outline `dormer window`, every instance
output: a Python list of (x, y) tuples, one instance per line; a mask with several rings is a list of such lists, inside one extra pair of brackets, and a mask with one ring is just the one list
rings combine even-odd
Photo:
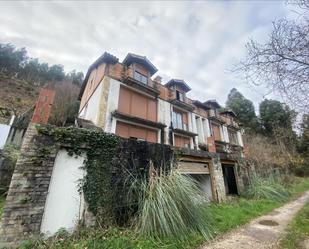
[(134, 79), (142, 83), (147, 85), (148, 83), (148, 77), (144, 75), (137, 71), (134, 71), (134, 76), (133, 74)]
[(184, 102), (185, 96), (185, 94), (177, 90), (176, 91), (176, 99), (180, 101)]

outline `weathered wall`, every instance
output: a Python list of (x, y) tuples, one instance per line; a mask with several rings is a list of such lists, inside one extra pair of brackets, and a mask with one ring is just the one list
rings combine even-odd
[(84, 106), (79, 115), (79, 117), (84, 119), (91, 120), (96, 126), (98, 123), (98, 121), (100, 113), (100, 103), (103, 87), (103, 82), (102, 82), (98, 84), (97, 87), (89, 98), (88, 101), (88, 103)]
[(166, 126), (164, 129), (164, 144), (169, 144), (169, 128), (171, 124), (171, 105), (169, 102), (159, 99), (158, 100), (158, 122), (165, 124)]
[(112, 117), (112, 113), (118, 109), (119, 96), (120, 88), (120, 82), (116, 80), (112, 79), (108, 79), (110, 80), (110, 84), (109, 91), (108, 95), (106, 96), (107, 100), (107, 104), (106, 109), (102, 108), (103, 109), (99, 111), (105, 112), (104, 111), (106, 112), (105, 121), (105, 129), (104, 129), (106, 132), (115, 133), (116, 129), (116, 122), (115, 118)]
[(13, 144), (17, 146), (20, 146), (22, 143), (23, 138), (25, 134), (26, 129), (22, 129), (12, 126), (7, 140), (7, 143)]
[[(79, 220), (83, 211), (83, 198), (78, 192), (78, 180), (82, 178), (84, 173), (80, 168), (83, 163), (83, 157), (69, 157), (65, 150), (59, 150), (62, 142), (53, 140), (51, 133), (38, 134), (34, 124), (30, 124), (26, 133), (21, 150), (21, 155), (17, 162), (4, 209), (0, 234), (0, 241), (10, 243), (19, 241), (27, 237), (31, 234), (36, 234), (40, 232), (52, 234), (62, 227), (71, 230)], [(159, 144), (120, 139), (112, 158), (106, 162), (106, 167), (101, 169), (110, 170), (106, 173), (111, 179), (107, 179), (108, 187), (107, 191), (113, 191), (113, 211), (119, 225), (125, 223), (128, 217), (127, 199), (125, 195), (127, 188), (124, 184), (124, 180), (128, 178), (128, 173), (137, 176), (148, 176), (150, 161), (153, 161), (154, 167), (162, 171), (169, 171), (179, 151), (175, 152), (170, 146)], [(220, 159), (217, 154), (200, 151), (196, 151), (200, 157), (204, 155), (210, 161), (209, 168), (211, 183), (214, 187), (212, 195), (214, 200), (225, 201), (225, 190)], [(77, 129), (69, 130), (69, 134), (76, 134), (76, 132), (87, 132), (83, 129), (71, 128), (57, 128), (61, 129)], [(210, 184), (209, 179), (204, 179), (203, 185), (208, 193)], [(79, 150), (86, 151), (88, 147), (79, 148), (80, 144), (72, 144), (73, 147), (77, 146)], [(95, 137), (100, 135), (100, 131), (93, 131)], [(106, 134), (106, 138), (114, 136)], [(132, 212), (137, 209), (130, 207)], [(61, 147), (70, 145), (64, 143)], [(65, 147), (71, 152), (70, 147)], [(101, 150), (96, 150), (99, 155)], [(93, 152), (94, 148), (89, 149)]]
[(223, 175), (221, 162), (219, 156), (216, 156), (212, 158), (212, 159), (210, 167), (210, 171), (213, 183), (212, 183), (215, 187), (214, 191), (216, 196), (214, 197), (216, 198), (218, 202), (224, 202), (226, 199), (226, 193), (225, 188)]
[(10, 125), (0, 124), (0, 150), (4, 148), (6, 142), (9, 135), (10, 130), (11, 126)]
[(55, 145), (49, 137), (45, 137), (37, 136), (37, 132), (34, 124), (31, 123), (25, 135), (21, 149), (21, 153), (17, 161), (7, 197), (1, 222), (0, 235), (0, 244), (6, 242), (12, 242), (19, 241), (33, 233), (37, 233), (40, 229), (41, 221), (43, 213), (51, 175), (57, 150)]
[(55, 161), (47, 197), (45, 208), (40, 231), (41, 232), (48, 235), (52, 235), (57, 232), (61, 227), (68, 231), (72, 231), (78, 223), (81, 220), (84, 208), (84, 202), (83, 197), (79, 190), (80, 181), (82, 180), (85, 173), (82, 168), (84, 160), (86, 159), (85, 155), (77, 156), (70, 156), (66, 149), (61, 149), (57, 154)]

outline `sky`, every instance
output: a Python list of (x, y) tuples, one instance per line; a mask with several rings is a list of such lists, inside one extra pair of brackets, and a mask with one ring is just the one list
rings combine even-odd
[(221, 105), (225, 104), (229, 91), (234, 87), (254, 102), (256, 109), (266, 90), (250, 88), (242, 78), (232, 72), (233, 67), (246, 55), (245, 44), (250, 38), (260, 42), (265, 42), (272, 28), (272, 21), (291, 15), (291, 8), (283, 1), (273, 1), (269, 0), (249, 1), (172, 1), (126, 2), (72, 1), (53, 2), (41, 1), (16, 1), (0, 2), (0, 43), (11, 43), (19, 47), (26, 47), (28, 52), (31, 57), (39, 58), (41, 62), (64, 65), (65, 71), (75, 70), (86, 72), (89, 66), (105, 51), (114, 54), (121, 62), (128, 52), (146, 56), (159, 70), (154, 76), (160, 75), (166, 83), (170, 78), (184, 79), (192, 89), (188, 94), (189, 97), (203, 101), (210, 99), (216, 99)]

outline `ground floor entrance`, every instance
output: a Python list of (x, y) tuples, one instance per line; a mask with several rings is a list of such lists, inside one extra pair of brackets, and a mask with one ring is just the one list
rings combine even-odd
[(205, 194), (208, 201), (212, 201), (213, 199), (212, 195), (212, 191), (210, 175), (208, 174), (190, 174), (191, 177), (197, 182), (199, 187)]
[(209, 163), (207, 162), (202, 162), (186, 161), (182, 161), (178, 163), (178, 170), (183, 174), (187, 175), (191, 177), (197, 182), (198, 186), (205, 194), (206, 198), (210, 201), (213, 200), (212, 189), (211, 178), (209, 168)]
[(236, 179), (235, 174), (234, 164), (222, 164), (222, 168), (224, 181), (226, 192), (226, 194), (234, 195), (238, 195), (238, 191)]

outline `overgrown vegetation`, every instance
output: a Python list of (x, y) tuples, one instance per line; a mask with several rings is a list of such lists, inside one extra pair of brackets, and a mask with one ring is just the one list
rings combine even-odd
[(150, 160), (154, 163), (156, 169), (163, 173), (167, 172), (170, 167), (172, 152), (168, 146), (157, 144), (148, 144), (145, 142), (140, 142), (121, 139), (117, 136), (110, 134), (104, 133), (100, 130), (90, 130), (71, 127), (63, 127), (59, 128), (51, 126), (44, 127), (38, 126), (39, 133), (52, 137), (56, 143), (65, 144), (71, 155), (79, 155), (83, 153), (87, 156), (84, 166), (87, 173), (81, 185), (84, 194), (90, 210), (96, 217), (97, 223), (101, 226), (105, 226), (128, 223), (137, 209), (138, 205), (138, 199), (137, 195), (127, 195), (131, 184), (128, 174), (135, 179), (147, 179)]
[(0, 122), (8, 123), (12, 114), (17, 115), (21, 115), (25, 112), (34, 107), (40, 87), (46, 87), (56, 90), (56, 96), (52, 110), (51, 116), (49, 122), (54, 125), (63, 126), (69, 124), (73, 124), (77, 115), (79, 104), (77, 100), (80, 88), (84, 77), (82, 72), (76, 72), (76, 70), (66, 73), (62, 65), (49, 65), (46, 63), (40, 63), (38, 59), (29, 57), (25, 48), (17, 48), (12, 44), (0, 44), (0, 84), (1, 88), (0, 97), (0, 110), (3, 109), (8, 112), (8, 117), (4, 119), (0, 117)]
[[(18, 249), (30, 249), (34, 248), (47, 249), (69, 249), (73, 248), (82, 249), (86, 248), (91, 249), (128, 249), (132, 248), (147, 249), (190, 249), (197, 248), (206, 241), (200, 234), (194, 233), (189, 233), (186, 240), (182, 241), (176, 240), (172, 237), (167, 237), (160, 240), (153, 240), (143, 236), (139, 236), (131, 229), (110, 228), (108, 229), (93, 229), (89, 228), (78, 230), (71, 236), (63, 232), (47, 240), (42, 240), (42, 238), (34, 238), (26, 242)], [(211, 223), (216, 236), (248, 222), (254, 218), (269, 212), (283, 204), (270, 200), (260, 199), (256, 200), (252, 199), (239, 198), (239, 199), (230, 203), (212, 204), (207, 209), (207, 213), (213, 217)], [(289, 187), (289, 190), (292, 194), (290, 198), (294, 198), (304, 191), (309, 189), (309, 178), (296, 178)]]
[(289, 196), (289, 193), (287, 189), (282, 182), (280, 178), (275, 176), (276, 175), (271, 175), (267, 177), (260, 177), (255, 174), (253, 174), (250, 179), (250, 183), (246, 191), (246, 196), (253, 199), (261, 199), (272, 200), (278, 202), (282, 202), (287, 200)]
[(51, 126), (45, 127), (38, 127), (39, 133), (52, 137), (57, 142), (71, 146), (68, 149), (71, 155), (81, 155), (82, 153), (86, 153), (87, 159), (84, 164), (85, 169), (87, 173), (81, 185), (81, 190), (85, 193), (85, 198), (89, 206), (90, 211), (97, 217), (99, 224), (112, 224), (115, 218), (112, 210), (115, 205), (114, 204), (115, 199), (112, 195), (112, 188), (111, 184), (112, 172), (112, 160), (115, 154), (116, 148), (119, 142), (119, 138), (115, 135), (103, 133), (102, 131), (81, 129), (72, 127), (64, 128), (58, 128)]
[(155, 176), (150, 178), (149, 182), (143, 182), (140, 189), (141, 195), (139, 206), (140, 210), (137, 219), (137, 229), (138, 233), (149, 239), (158, 239), (166, 237), (171, 237), (182, 240), (187, 238), (187, 235), (192, 233), (199, 234), (208, 241), (211, 237), (212, 231), (209, 212), (207, 211), (206, 196), (198, 186), (197, 182), (191, 178), (174, 171), (166, 175), (162, 174), (158, 176), (156, 171), (150, 173)]
[(0, 196), (4, 194), (8, 191), (8, 189), (10, 182), (15, 166), (17, 160), (20, 152), (19, 148), (16, 145), (12, 144), (7, 144), (2, 151), (2, 173), (0, 176)]
[(282, 248), (288, 249), (301, 248), (306, 248), (304, 244), (306, 240), (308, 243), (309, 237), (309, 203), (307, 203), (298, 213), (296, 216), (289, 225), (287, 230), (287, 234), (280, 240), (280, 244)]
[(28, 56), (26, 48), (17, 48), (12, 44), (4, 44), (0, 43), (0, 72), (12, 76), (31, 82), (35, 85), (46, 85), (47, 82), (59, 82), (65, 80), (69, 80), (73, 82), (73, 84), (80, 85), (83, 79), (83, 72), (77, 72), (74, 70), (69, 73), (65, 73), (62, 65), (53, 65), (49, 66), (48, 63), (40, 63), (38, 58), (31, 58)]

